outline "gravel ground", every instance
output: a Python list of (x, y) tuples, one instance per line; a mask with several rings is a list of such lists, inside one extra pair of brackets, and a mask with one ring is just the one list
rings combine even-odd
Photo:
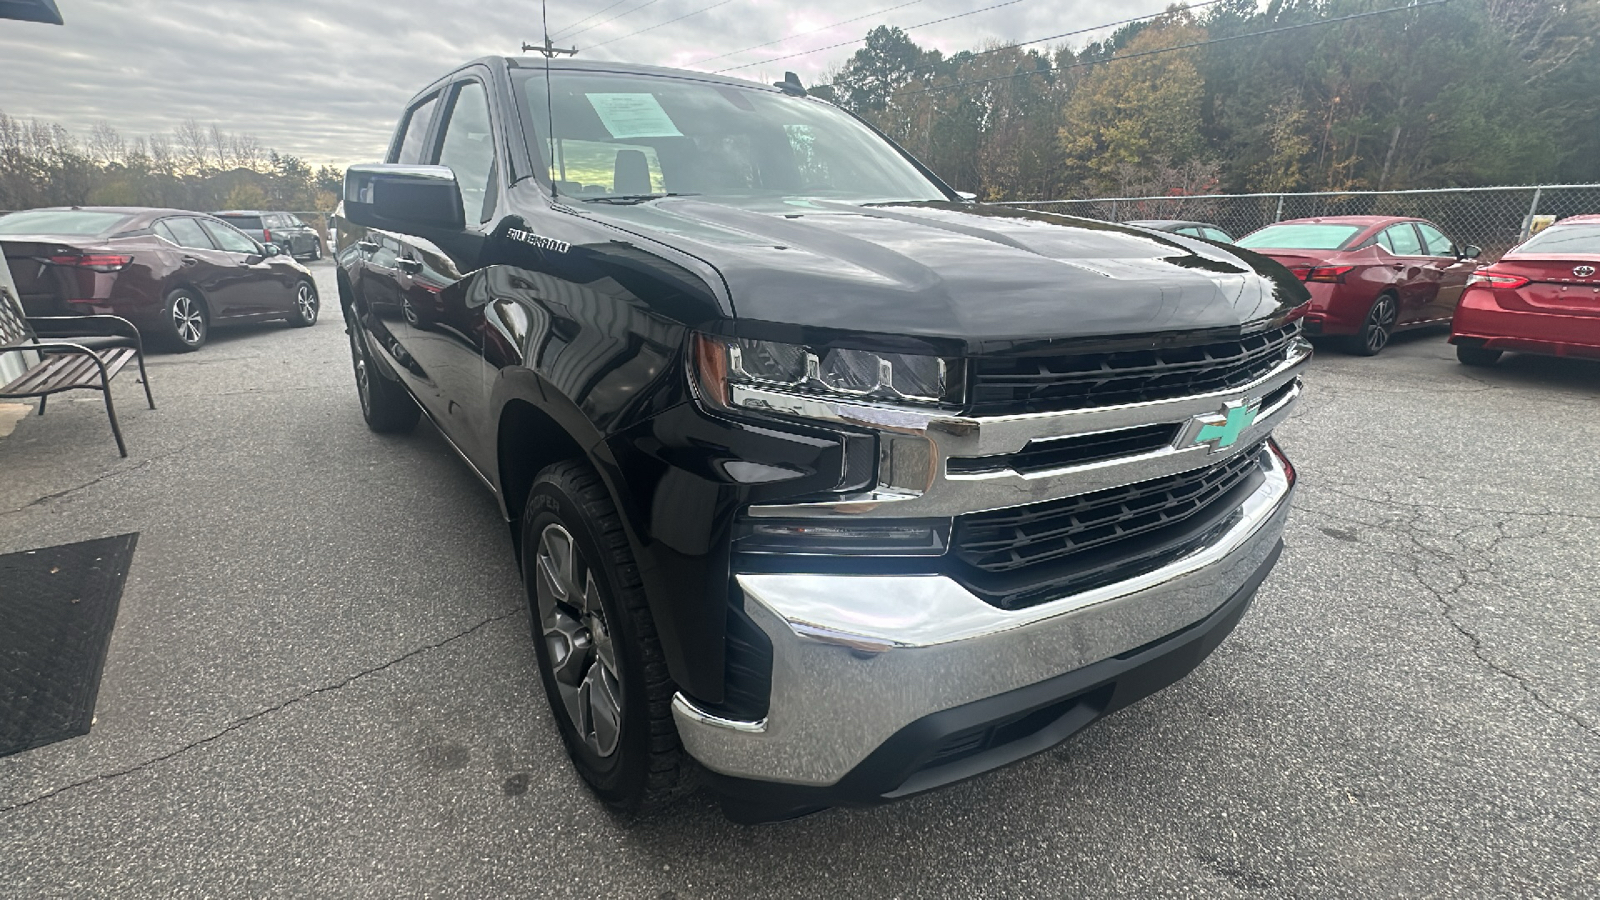
[[(947, 790), (871, 810), (836, 810), (790, 824), (733, 826), (702, 796), (647, 821), (621, 822), (596, 806), (566, 763), (538, 685), (513, 556), (493, 500), (427, 424), (400, 440), (370, 434), (362, 424), (337, 315), (306, 331), (273, 324), (220, 334), (202, 353), (153, 359), (158, 411), (143, 410), (132, 376), (115, 386), (132, 457), (118, 460), (97, 399), (55, 402), (43, 419), (1, 408), (0, 553), (135, 530), (141, 534), (89, 735), (0, 760), (0, 895), (11, 897), (421, 896), (820, 897), (1600, 897), (1600, 476), (1600, 364), (1513, 356), (1488, 371), (1461, 368), (1438, 333), (1401, 338), (1377, 360), (1322, 352), (1309, 373), (1307, 397), (1279, 436), (1302, 474), (1285, 557), (1232, 638), (1191, 677), (1038, 758)], [(331, 298), (332, 268), (315, 268)]]

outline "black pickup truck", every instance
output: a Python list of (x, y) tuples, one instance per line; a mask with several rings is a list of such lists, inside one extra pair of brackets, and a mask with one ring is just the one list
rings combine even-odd
[(1311, 349), (1299, 334), (1306, 290), (1280, 266), (1242, 250), (1178, 235), (972, 202), (868, 125), (787, 81), (768, 86), (700, 73), (612, 63), (489, 58), (465, 65), (419, 92), (400, 120), (385, 163), (350, 168), (339, 215), (338, 283), (364, 416), (375, 431), (405, 432), (425, 413), (500, 501), (522, 567), (543, 683), (564, 743), (583, 778), (613, 808), (637, 811), (707, 782), (735, 819), (767, 820), (916, 794), (1034, 754), (1188, 673), (1231, 631), (1277, 558), (1296, 474), (1269, 434), (1294, 406)]

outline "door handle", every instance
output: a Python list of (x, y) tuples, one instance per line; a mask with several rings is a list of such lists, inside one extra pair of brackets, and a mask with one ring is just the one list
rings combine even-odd
[(197, 265), (199, 261), (195, 258), (190, 256), (183, 256), (181, 260), (182, 265), (186, 267)]
[(414, 275), (420, 273), (423, 267), (421, 262), (414, 259), (406, 258), (400, 258), (397, 262), (397, 266), (400, 271), (410, 275)]

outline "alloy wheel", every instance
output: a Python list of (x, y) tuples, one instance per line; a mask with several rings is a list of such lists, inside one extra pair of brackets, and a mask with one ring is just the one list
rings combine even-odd
[(603, 607), (598, 582), (566, 528), (552, 522), (540, 534), (535, 561), (535, 587), (540, 629), (559, 694), (570, 724), (589, 749), (604, 759), (617, 751), (622, 721), (622, 694), (616, 651)]
[(1388, 344), (1397, 316), (1397, 308), (1393, 298), (1386, 294), (1378, 298), (1371, 311), (1365, 337), (1366, 347), (1370, 354), (1376, 354)]
[(175, 331), (180, 339), (185, 343), (192, 346), (199, 344), (203, 338), (205, 323), (197, 302), (187, 294), (181, 294), (173, 300), (172, 314)]
[(317, 315), (317, 300), (309, 283), (302, 282), (297, 286), (296, 297), (296, 304), (302, 319), (307, 322), (314, 322)]

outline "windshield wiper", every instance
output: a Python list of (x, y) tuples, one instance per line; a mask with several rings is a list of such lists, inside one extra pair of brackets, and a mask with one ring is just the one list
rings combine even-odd
[(693, 196), (698, 196), (692, 193), (667, 192), (665, 193), (614, 195), (580, 198), (587, 203), (610, 203), (622, 205), (632, 205), (668, 197)]

